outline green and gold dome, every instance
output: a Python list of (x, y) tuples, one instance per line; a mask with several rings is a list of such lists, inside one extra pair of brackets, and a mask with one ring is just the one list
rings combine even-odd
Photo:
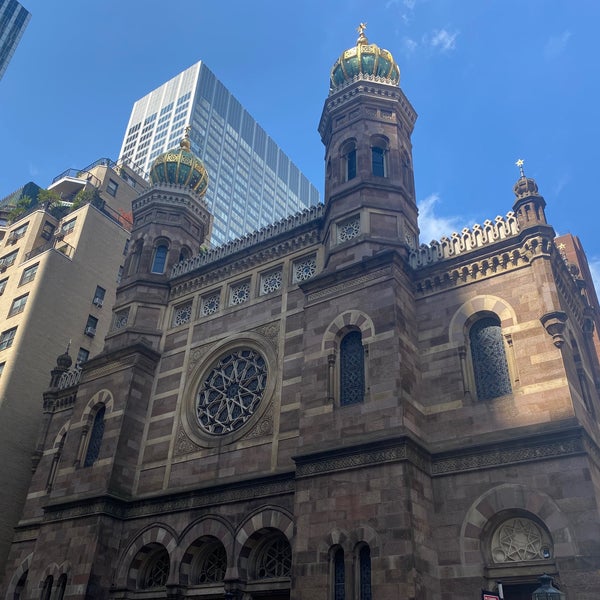
[(150, 170), (150, 179), (153, 184), (173, 184), (187, 187), (192, 189), (202, 196), (206, 193), (208, 185), (208, 174), (201, 160), (192, 153), (189, 135), (190, 128), (188, 127), (178, 149), (172, 149), (158, 156), (153, 163)]
[(358, 28), (359, 35), (356, 46), (343, 52), (332, 68), (330, 76), (330, 92), (356, 79), (364, 77), (370, 78), (375, 77), (394, 85), (399, 85), (400, 75), (399, 68), (389, 51), (381, 48), (374, 44), (370, 44), (363, 32), (367, 24), (361, 23)]

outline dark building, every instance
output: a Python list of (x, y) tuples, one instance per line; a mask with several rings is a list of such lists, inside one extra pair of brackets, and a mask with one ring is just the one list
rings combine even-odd
[(32, 15), (16, 0), (0, 0), (0, 80), (4, 74), (28, 23)]
[(362, 30), (356, 46), (345, 51), (334, 65), (319, 129), (326, 150), (325, 202), (219, 248), (196, 254), (211, 231), (211, 217), (202, 198), (205, 171), (184, 137), (180, 149), (158, 158), (153, 167), (153, 186), (132, 202), (134, 221), (130, 250), (103, 353), (87, 362), (77, 383), (70, 375), (70, 357), (61, 355), (43, 401), (44, 417), (29, 495), (11, 551), (5, 583), (5, 598), (209, 598), (323, 600), (468, 600), (503, 581), (506, 600), (528, 599), (543, 572), (572, 600), (593, 600), (600, 590), (599, 369), (593, 338), (594, 315), (578, 276), (558, 250), (536, 182), (522, 175), (515, 184), (512, 212), (428, 245), (419, 245), (410, 138), (417, 115), (399, 87), (399, 70), (390, 53), (368, 42)]

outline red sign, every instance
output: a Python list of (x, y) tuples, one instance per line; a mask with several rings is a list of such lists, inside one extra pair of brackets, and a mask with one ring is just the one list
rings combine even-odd
[(491, 592), (487, 592), (482, 590), (482, 600), (501, 600), (499, 595), (495, 593)]

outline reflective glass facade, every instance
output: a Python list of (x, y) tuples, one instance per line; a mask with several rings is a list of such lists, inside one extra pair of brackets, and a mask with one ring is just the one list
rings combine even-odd
[(0, 79), (1, 79), (31, 17), (30, 13), (16, 0), (0, 0)]
[(214, 217), (212, 244), (217, 245), (264, 226), (320, 201), (318, 191), (237, 100), (202, 62), (198, 62), (134, 104), (120, 153), (120, 160), (127, 159), (147, 173), (154, 159), (163, 152), (177, 146), (187, 124), (191, 125), (192, 151), (203, 160), (209, 174), (209, 187), (205, 198)]

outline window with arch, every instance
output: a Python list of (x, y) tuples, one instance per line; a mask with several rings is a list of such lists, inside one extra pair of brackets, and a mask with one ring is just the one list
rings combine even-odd
[(386, 177), (386, 167), (385, 163), (386, 153), (385, 149), (380, 147), (372, 147), (371, 151), (372, 155), (372, 174), (377, 177)]
[(554, 556), (553, 543), (547, 530), (539, 523), (525, 515), (513, 516), (500, 522), (492, 533), (489, 550), (491, 561), (496, 564), (551, 560)]
[(21, 600), (23, 596), (25, 589), (26, 584), (29, 571), (28, 569), (23, 572), (18, 581), (15, 587), (13, 596), (13, 600)]
[(480, 317), (472, 324), (469, 330), (469, 341), (477, 396), (478, 400), (490, 400), (508, 394), (512, 392), (508, 365), (500, 321), (496, 315), (487, 314)]
[(147, 558), (146, 563), (141, 573), (139, 584), (140, 589), (153, 589), (165, 586), (168, 580), (170, 569), (170, 562), (169, 555), (166, 549), (161, 546)]
[(283, 534), (279, 533), (271, 536), (258, 548), (255, 561), (255, 575), (256, 579), (285, 578), (291, 577), (291, 568), (292, 556), (290, 544), (286, 537)]
[(227, 558), (226, 551), (223, 545), (220, 541), (214, 540), (215, 541), (205, 543), (204, 547), (192, 564), (192, 584), (202, 584), (223, 582), (227, 568)]
[(359, 570), (358, 574), (359, 584), (359, 600), (372, 600), (371, 585), (371, 556), (370, 547), (366, 544), (362, 544), (359, 550), (358, 557), (358, 564)]
[(40, 600), (50, 600), (53, 582), (53, 575), (48, 575), (45, 579), (40, 598)]
[(67, 580), (67, 575), (63, 573), (58, 580), (56, 589), (52, 600), (63, 600), (66, 588)]
[(128, 275), (132, 275), (138, 272), (142, 252), (143, 244), (143, 240), (138, 240), (135, 244), (131, 253), (128, 259), (127, 272)]
[(365, 390), (365, 353), (363, 345), (361, 332), (357, 330), (351, 330), (341, 339), (339, 348), (340, 354), (340, 405), (344, 406), (353, 404), (363, 402)]
[(167, 256), (168, 252), (168, 247), (166, 243), (161, 243), (155, 248), (152, 263), (151, 272), (160, 274), (164, 273), (165, 269)]
[(191, 257), (192, 254), (190, 249), (189, 248), (185, 246), (181, 248), (179, 256), (179, 262), (181, 262)]
[(105, 425), (104, 419), (105, 413), (105, 405), (102, 405), (97, 411), (95, 415), (88, 443), (88, 445), (84, 462), (84, 467), (88, 467), (94, 464), (98, 458), (103, 437)]
[(349, 181), (355, 178), (357, 174), (357, 159), (356, 142), (353, 140), (349, 140), (342, 146), (342, 150), (341, 152), (343, 161), (344, 173), (344, 181)]
[(344, 552), (342, 548), (337, 548), (334, 553), (333, 558), (333, 600), (345, 600), (345, 569)]

